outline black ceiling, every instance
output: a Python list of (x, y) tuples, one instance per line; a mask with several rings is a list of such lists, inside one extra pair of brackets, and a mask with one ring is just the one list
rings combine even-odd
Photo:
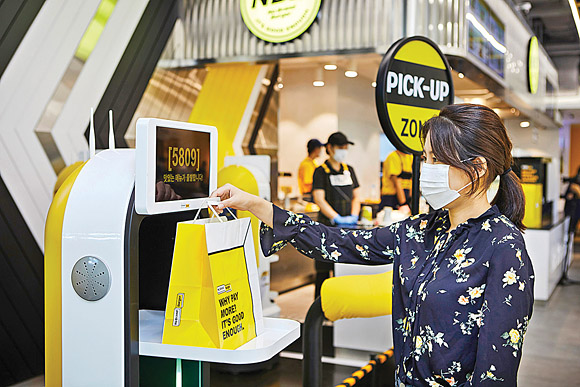
[(580, 41), (568, 0), (514, 0), (516, 6), (522, 13), (550, 56), (553, 57), (563, 56), (580, 55)]

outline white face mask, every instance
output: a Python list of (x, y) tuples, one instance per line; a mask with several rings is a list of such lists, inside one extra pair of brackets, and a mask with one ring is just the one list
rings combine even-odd
[(452, 190), (449, 185), (449, 165), (441, 164), (423, 164), (420, 179), (420, 189), (426, 200), (433, 209), (438, 210), (449, 204), (461, 196), (458, 191), (460, 191), (471, 184), (471, 182), (458, 190)]
[(337, 162), (342, 163), (345, 161), (348, 153), (347, 149), (336, 149), (333, 157)]

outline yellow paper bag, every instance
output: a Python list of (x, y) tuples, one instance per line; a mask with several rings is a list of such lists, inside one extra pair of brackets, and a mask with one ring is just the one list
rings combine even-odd
[(250, 219), (245, 218), (226, 222), (212, 223), (207, 220), (178, 223), (165, 316), (162, 342), (166, 344), (185, 345), (215, 348), (234, 349), (259, 335), (263, 329), (263, 320), (260, 299), (255, 253), (251, 233)]

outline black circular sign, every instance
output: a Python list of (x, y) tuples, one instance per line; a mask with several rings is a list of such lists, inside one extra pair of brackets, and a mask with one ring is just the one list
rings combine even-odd
[(376, 83), (376, 104), (380, 122), (385, 134), (397, 149), (407, 153), (419, 155), (424, 151), (419, 135), (419, 130), (422, 124), (430, 118), (437, 115), (442, 107), (453, 103), (454, 91), (450, 65), (436, 43), (427, 38), (420, 36), (415, 36), (401, 39), (393, 44), (384, 56), (379, 68)]

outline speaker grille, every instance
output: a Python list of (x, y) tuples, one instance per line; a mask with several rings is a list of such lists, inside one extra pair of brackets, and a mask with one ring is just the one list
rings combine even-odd
[(86, 256), (78, 260), (75, 264), (72, 270), (71, 277), (72, 285), (76, 293), (82, 298), (88, 301), (96, 301), (102, 298), (108, 293), (110, 286), (110, 273), (105, 263), (98, 258), (90, 256)]

